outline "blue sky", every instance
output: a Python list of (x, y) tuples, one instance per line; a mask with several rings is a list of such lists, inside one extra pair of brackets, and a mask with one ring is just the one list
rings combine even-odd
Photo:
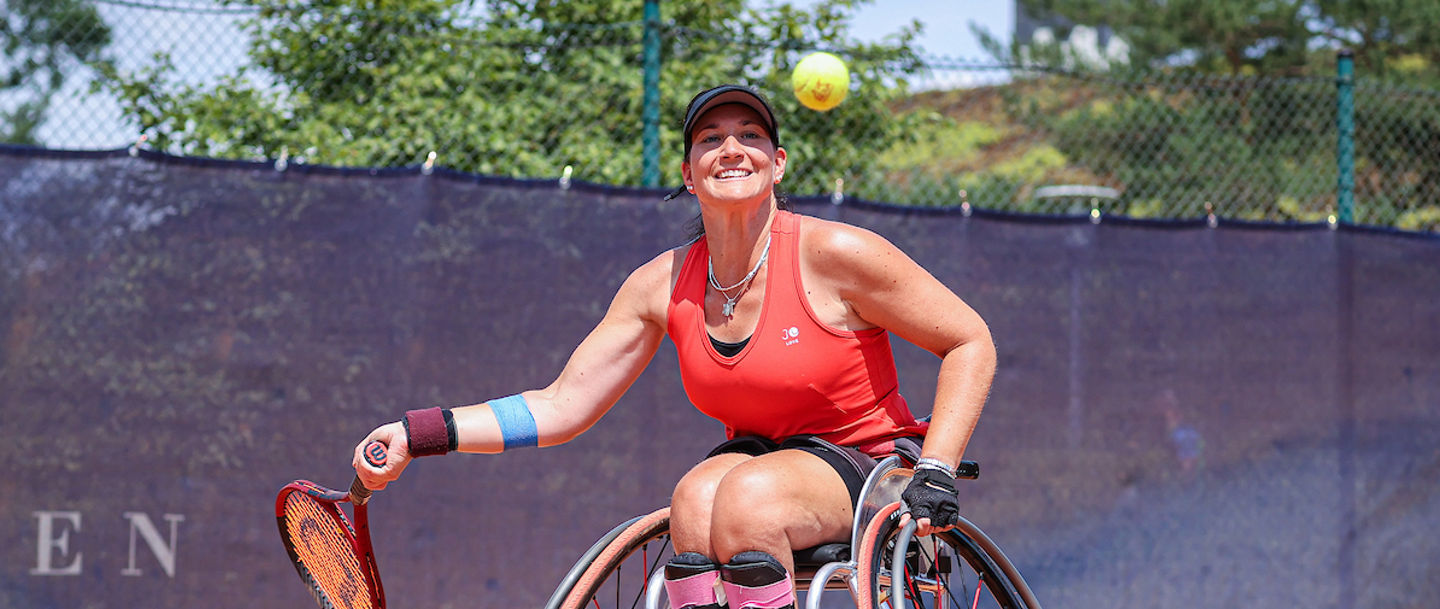
[[(851, 28), (856, 37), (868, 41), (877, 40), (900, 29), (917, 18), (925, 26), (918, 44), (925, 54), (951, 58), (979, 60), (989, 58), (971, 32), (970, 23), (974, 22), (988, 29), (1003, 41), (1008, 41), (1014, 26), (1014, 0), (875, 0), (858, 11)], [(805, 6), (814, 4), (814, 0), (796, 0), (795, 4)]]

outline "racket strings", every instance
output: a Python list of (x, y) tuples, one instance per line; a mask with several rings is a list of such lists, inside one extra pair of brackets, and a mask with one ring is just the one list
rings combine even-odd
[(353, 535), (342, 515), (337, 514), (303, 493), (290, 493), (285, 503), (286, 528), (298, 561), (305, 569), (322, 602), (341, 609), (361, 609), (375, 607), (376, 603), (368, 587), (364, 567), (353, 549)]

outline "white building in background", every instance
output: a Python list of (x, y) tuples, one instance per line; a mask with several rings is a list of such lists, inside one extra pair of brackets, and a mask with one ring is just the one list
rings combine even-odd
[(1037, 54), (1031, 50), (1046, 47), (1058, 47), (1062, 58), (1062, 68), (1085, 70), (1106, 70), (1114, 66), (1129, 65), (1130, 46), (1107, 26), (1078, 25), (1063, 17), (1057, 16), (1039, 17), (1029, 14), (1019, 2), (1015, 2), (1015, 26), (1013, 39), (1021, 47), (1021, 58), (1028, 62)]

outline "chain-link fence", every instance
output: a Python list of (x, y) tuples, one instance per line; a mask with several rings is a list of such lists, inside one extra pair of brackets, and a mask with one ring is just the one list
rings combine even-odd
[[(690, 94), (719, 81), (743, 81), (767, 92), (782, 116), (782, 144), (791, 152), (790, 193), (832, 194), (910, 205), (960, 205), (1035, 213), (1111, 213), (1160, 218), (1218, 216), (1259, 220), (1342, 221), (1432, 231), (1440, 227), (1440, 92), (1328, 75), (1293, 78), (1225, 77), (1174, 70), (1140, 73), (1087, 73), (937, 57), (818, 36), (810, 43), (787, 42), (786, 26), (810, 32), (821, 26), (801, 19), (703, 29), (708, 3), (666, 3), (661, 17), (560, 25), (542, 15), (485, 15), (483, 9), (422, 8), (406, 12), (180, 0), (8, 0), (11, 37), (44, 5), (56, 33), (90, 28), (81, 41), (104, 49), (87, 55), (81, 45), (16, 46), (6, 68), (35, 64), (52, 66), (0, 91), (0, 111), (12, 115), (7, 141), (67, 149), (113, 149), (137, 144), (183, 155), (364, 167), (418, 166), (429, 162), (465, 171), (530, 178), (571, 178), (604, 184), (665, 186), (679, 183), (679, 117)], [(815, 48), (837, 52), (851, 65), (854, 82), (846, 103), (824, 114), (803, 108), (787, 91), (789, 69)]]
[[(1404, 89), (1363, 81), (1354, 86), (1336, 77), (1284, 78), (1233, 78), (1181, 73), (1124, 76), (1017, 70), (1006, 85), (923, 94), (952, 110), (957, 125), (977, 130), (1000, 124), (992, 143), (978, 145), (969, 164), (953, 155), (954, 167), (926, 167), (919, 177), (939, 185), (930, 190), (951, 191), (962, 188), (981, 201), (1005, 201), (1023, 210), (1081, 213), (1093, 209), (1142, 217), (1194, 217), (1209, 214), (1256, 220), (1322, 221), (1338, 213), (1358, 223), (1434, 230), (1440, 215), (1440, 92)], [(1342, 101), (1347, 89), (1354, 102), (1347, 117)], [(1348, 181), (1353, 203), (1341, 199)], [(1342, 162), (1348, 145), (1352, 162)]]

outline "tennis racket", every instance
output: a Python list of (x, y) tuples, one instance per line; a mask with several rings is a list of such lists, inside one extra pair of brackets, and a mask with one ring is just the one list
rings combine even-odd
[[(294, 481), (281, 489), (276, 500), (276, 517), (282, 541), (301, 579), (309, 588), (322, 609), (385, 609), (385, 598), (369, 534), (367, 506), (371, 493), (356, 476), (348, 492), (332, 490), (305, 480)], [(372, 466), (381, 467), (387, 460), (387, 446), (374, 440), (365, 448), (365, 458)], [(340, 507), (345, 502), (352, 503), (354, 514), (353, 528)]]

